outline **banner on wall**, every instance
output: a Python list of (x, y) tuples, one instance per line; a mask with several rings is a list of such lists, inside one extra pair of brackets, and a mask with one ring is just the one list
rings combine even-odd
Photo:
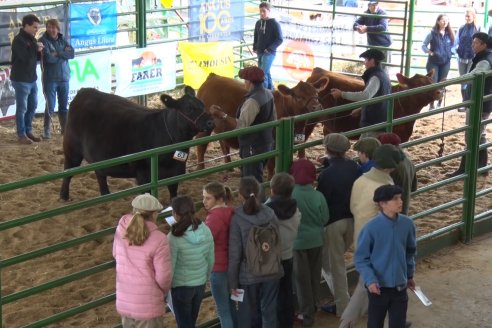
[[(111, 72), (110, 51), (100, 52), (78, 56), (69, 61), (71, 72), (69, 98), (70, 103), (81, 88), (87, 87), (95, 88), (101, 91), (111, 93)], [(1, 115), (0, 120), (15, 118), (15, 91), (11, 85), (10, 76), (10, 68), (4, 67), (0, 69), (0, 103)], [(37, 79), (38, 93), (38, 100), (37, 113), (43, 113), (45, 109), (46, 104), (42, 90), (41, 78), (41, 71), (38, 64), (37, 70), (38, 80)], [(54, 110), (57, 111), (57, 105)]]
[(148, 94), (174, 89), (176, 86), (176, 43), (171, 43), (152, 46), (144, 48), (119, 50), (113, 53), (116, 67), (116, 89), (115, 94), (126, 97)]
[(229, 0), (225, 1), (209, 0), (190, 0), (190, 7), (189, 38), (193, 41), (202, 42), (240, 40), (243, 38), (244, 23), (244, 0)]
[(115, 1), (100, 3), (71, 3), (70, 8), (71, 22), (70, 26), (71, 42), (72, 46), (77, 49), (104, 46), (108, 47), (116, 45), (117, 19), (117, 6)]
[(234, 73), (233, 58), (233, 42), (219, 42), (201, 43), (179, 42), (179, 50), (182, 57), (183, 67), (184, 83), (197, 90), (206, 79), (211, 72), (225, 77), (233, 78)]
[(65, 30), (63, 22), (65, 21), (64, 6), (60, 5), (49, 9), (24, 12), (0, 12), (0, 22), (3, 22), (0, 26), (0, 63), (8, 63), (11, 59), (11, 44), (14, 38), (19, 32), (19, 31), (22, 26), (22, 20), (23, 16), (29, 13), (33, 13), (39, 17), (42, 23), (37, 35), (36, 36), (38, 39), (45, 31), (44, 22), (49, 19), (56, 18), (61, 22), (61, 33), (64, 34)]

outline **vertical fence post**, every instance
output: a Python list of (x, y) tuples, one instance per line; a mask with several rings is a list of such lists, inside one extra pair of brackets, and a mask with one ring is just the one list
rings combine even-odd
[(276, 173), (281, 172), (288, 172), (290, 166), (292, 161), (293, 151), (293, 145), (294, 117), (287, 117), (280, 120), (279, 125), (276, 129), (276, 149), (280, 151), (276, 159)]
[(485, 73), (476, 76), (473, 81), (471, 93), (471, 97), (472, 103), (468, 111), (468, 129), (465, 134), (467, 153), (465, 156), (465, 169), (466, 177), (464, 181), (464, 201), (462, 215), (464, 222), (463, 238), (465, 243), (469, 243), (473, 236), (473, 228), (475, 212), (476, 181), (477, 177), (477, 164), (480, 135), (479, 135), (481, 120), (481, 115), (483, 104), (483, 98), (485, 78)]
[(158, 181), (158, 173), (159, 165), (158, 156), (156, 155), (152, 155), (150, 161), (151, 159), (151, 193), (154, 197), (158, 198), (158, 189), (157, 185)]
[(408, 36), (406, 40), (406, 47), (405, 70), (405, 76), (409, 76), (410, 74), (412, 54), (413, 34), (414, 21), (415, 11), (415, 0), (410, 0), (409, 10), (409, 14), (407, 24), (409, 28), (408, 29)]
[(395, 98), (391, 98), (389, 101), (387, 113), (387, 123), (391, 124), (385, 128), (386, 132), (392, 132), (393, 128), (393, 123), (392, 125), (393, 120), (394, 116), (394, 104)]

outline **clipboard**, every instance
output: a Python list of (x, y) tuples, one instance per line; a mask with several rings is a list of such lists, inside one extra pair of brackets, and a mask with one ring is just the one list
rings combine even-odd
[(429, 306), (433, 304), (432, 303), (428, 298), (422, 291), (420, 286), (416, 286), (415, 289), (411, 289), (418, 298), (425, 306)]

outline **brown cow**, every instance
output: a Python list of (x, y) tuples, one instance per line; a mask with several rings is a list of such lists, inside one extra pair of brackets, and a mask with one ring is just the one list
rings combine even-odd
[[(277, 90), (273, 92), (277, 117), (278, 119), (307, 113), (321, 108), (318, 98), (318, 93), (324, 90), (328, 83), (327, 77), (322, 77), (313, 83), (299, 82), (294, 88), (289, 88), (284, 85), (279, 85)], [(211, 73), (199, 89), (197, 93), (197, 98), (203, 102), (207, 110), (213, 105), (218, 105), (226, 113), (230, 116), (235, 117), (238, 109), (244, 101), (247, 91), (244, 83), (238, 80), (224, 77)], [(225, 156), (226, 163), (231, 161), (229, 154), (231, 148), (238, 149), (238, 144), (237, 137), (220, 141), (222, 151)], [(208, 145), (197, 145), (197, 153), (198, 169), (204, 169), (204, 154)], [(216, 120), (214, 132), (217, 133), (228, 131), (232, 128), (226, 125), (220, 120)], [(305, 123), (298, 123), (295, 128), (296, 134), (304, 135), (304, 129)], [(270, 161), (267, 165), (270, 178), (273, 173), (274, 162)], [(197, 136), (206, 136), (206, 133), (202, 133)]]
[[(320, 102), (325, 109), (349, 103), (351, 102), (343, 99), (336, 100), (331, 96), (330, 91), (333, 88), (337, 88), (343, 91), (362, 91), (364, 88), (364, 82), (359, 79), (338, 73), (327, 71), (321, 68), (316, 67), (307, 81), (316, 81), (323, 77), (329, 78), (328, 86), (320, 94)], [(409, 96), (396, 99), (394, 105), (394, 119), (418, 113), (429, 103), (442, 97), (442, 93), (440, 89), (430, 91), (422, 93), (417, 96)], [(323, 132), (325, 135), (331, 132), (341, 132), (350, 131), (359, 128), (359, 118), (351, 116), (350, 113), (339, 113), (320, 118), (317, 122), (323, 122)], [(398, 73), (397, 77), (399, 84), (392, 86), (392, 93), (432, 84), (433, 71), (425, 75), (417, 74), (410, 78)], [(393, 132), (399, 135), (403, 143), (408, 141), (413, 131), (415, 121), (411, 121), (394, 127)], [(315, 123), (306, 125), (306, 141), (314, 128)]]

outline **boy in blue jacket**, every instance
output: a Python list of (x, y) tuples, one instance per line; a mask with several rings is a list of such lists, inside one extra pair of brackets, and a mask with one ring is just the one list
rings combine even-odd
[(368, 312), (368, 328), (383, 328), (386, 313), (389, 312), (389, 328), (405, 327), (408, 299), (407, 288), (415, 288), (413, 277), (415, 269), (416, 235), (415, 225), (409, 217), (399, 214), (402, 209), (402, 190), (399, 186), (389, 185), (384, 185), (375, 190), (373, 199), (380, 207), (381, 212), (364, 226), (359, 236), (354, 258), (357, 271), (361, 274), (368, 292), (369, 303)]

